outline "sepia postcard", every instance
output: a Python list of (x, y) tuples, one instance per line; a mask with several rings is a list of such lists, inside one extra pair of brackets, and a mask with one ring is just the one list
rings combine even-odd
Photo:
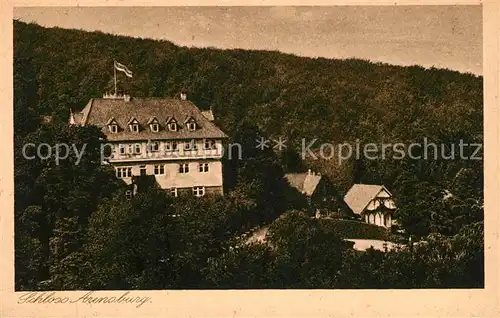
[(500, 315), (498, 246), (499, 220), (499, 37), (499, 2), (386, 3), (171, 3), (38, 3), (26, 1), (4, 9), (2, 57), (4, 113), (0, 125), (3, 146), (0, 196), (1, 208), (0, 317), (358, 317), (416, 316), (495, 317)]

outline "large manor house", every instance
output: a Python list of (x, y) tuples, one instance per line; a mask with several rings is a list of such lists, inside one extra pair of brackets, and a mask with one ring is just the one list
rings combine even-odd
[[(210, 193), (215, 194), (223, 194), (223, 178), (222, 169), (223, 145), (227, 135), (215, 125), (213, 113), (209, 110), (203, 111), (188, 100), (186, 94), (182, 94), (177, 98), (137, 98), (126, 95), (106, 94), (101, 98), (92, 98), (80, 113), (71, 113), (70, 124), (83, 126), (92, 125), (99, 127), (106, 137), (107, 147), (111, 148), (111, 153), (106, 162), (114, 167), (117, 177), (132, 185), (134, 176), (153, 175), (159, 186), (177, 196), (182, 193), (200, 197)], [(349, 210), (367, 223), (390, 228), (393, 221), (393, 214), (396, 208), (390, 192), (383, 185), (374, 185), (354, 184), (343, 199)], [(310, 171), (306, 173), (292, 173), (284, 175), (290, 185), (306, 196), (312, 207), (324, 199), (322, 177)]]
[(105, 95), (101, 98), (94, 98), (89, 101), (82, 111), (71, 115), (70, 124), (86, 126), (93, 125), (99, 127), (106, 136), (108, 145), (113, 151), (106, 162), (114, 166), (117, 177), (122, 179), (128, 184), (132, 184), (132, 176), (153, 175), (161, 188), (167, 189), (176, 196), (183, 192), (191, 193), (196, 196), (203, 196), (208, 193), (223, 193), (222, 165), (221, 160), (223, 153), (223, 140), (228, 137), (213, 122), (214, 118), (211, 111), (202, 111), (186, 98), (186, 94), (181, 94), (179, 98), (138, 98), (125, 95)]

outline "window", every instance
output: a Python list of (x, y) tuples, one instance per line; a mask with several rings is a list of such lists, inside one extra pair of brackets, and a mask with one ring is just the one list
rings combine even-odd
[(144, 165), (140, 166), (140, 174), (141, 176), (145, 176), (147, 174), (146, 167), (147, 166)]
[(184, 150), (191, 151), (195, 151), (197, 149), (196, 144), (194, 140), (192, 140), (190, 141), (185, 143), (184, 146)]
[(131, 124), (130, 127), (132, 132), (139, 132), (139, 125), (137, 124)]
[(205, 139), (204, 142), (204, 149), (208, 150), (209, 149), (216, 149), (216, 142), (215, 140), (211, 140)]
[(179, 173), (188, 173), (189, 171), (189, 164), (185, 163), (186, 164), (180, 164), (179, 169)]
[(130, 167), (120, 167), (116, 169), (116, 176), (119, 178), (124, 178), (131, 177), (132, 175), (132, 168)]
[(177, 131), (177, 123), (175, 122), (170, 122), (168, 125), (168, 129), (171, 131)]
[(159, 130), (159, 125), (156, 123), (152, 124), (150, 126), (152, 132), (158, 132)]
[(111, 118), (107, 123), (109, 131), (112, 133), (117, 133), (118, 131), (118, 125), (115, 119), (113, 118)]
[(127, 200), (131, 200), (133, 196), (133, 191), (131, 190), (126, 190), (125, 195)]
[(135, 144), (134, 147), (134, 151), (136, 154), (140, 154), (141, 152), (141, 145), (139, 144)]
[(129, 154), (133, 154), (134, 153), (134, 149), (132, 144), (129, 144), (128, 147), (128, 152)]
[(154, 174), (157, 175), (164, 175), (165, 173), (165, 169), (164, 165), (155, 165), (154, 168)]
[(178, 195), (177, 188), (171, 188), (170, 190), (170, 194), (175, 197), (179, 196)]
[(205, 195), (205, 187), (193, 187), (193, 194), (197, 197), (201, 197)]
[(166, 151), (178, 151), (178, 146), (177, 142), (173, 141), (172, 141), (165, 143), (165, 147)]
[(188, 130), (193, 131), (197, 130), (196, 129), (196, 123), (194, 122), (188, 122), (187, 125)]
[(123, 155), (124, 153), (125, 155), (125, 145), (121, 144), (119, 144), (119, 153)]
[(208, 172), (209, 170), (209, 164), (207, 163), (200, 163), (199, 166), (199, 172)]
[(160, 146), (159, 142), (155, 141), (151, 143), (150, 144), (150, 151), (153, 152), (158, 152), (159, 150), (159, 146)]

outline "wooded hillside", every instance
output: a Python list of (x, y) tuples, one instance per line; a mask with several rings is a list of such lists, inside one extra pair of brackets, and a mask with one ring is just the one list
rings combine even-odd
[[(168, 42), (38, 26), (14, 21), (14, 107), (15, 149), (16, 289), (160, 288), (348, 288), (477, 287), (483, 285), (483, 160), (461, 160), (459, 142), (483, 144), (483, 77), (448, 70), (395, 66), (354, 59), (342, 60), (298, 57), (280, 52), (186, 48)], [(66, 127), (70, 109), (79, 110), (92, 98), (113, 90), (113, 59), (126, 65), (134, 72), (133, 79), (118, 73), (118, 89), (133, 96), (173, 96), (186, 90), (190, 100), (203, 109), (212, 108), (220, 128), (230, 136), (231, 142), (241, 142), (245, 151), (242, 162), (224, 161), (226, 194), (223, 198), (173, 201), (165, 192), (152, 189), (131, 202), (123, 200), (123, 184), (98, 160), (100, 133), (96, 128)], [(241, 251), (231, 250), (234, 238), (250, 228), (272, 221), (284, 213), (305, 208), (303, 198), (289, 188), (283, 178), (283, 172), (307, 169), (319, 171), (334, 189), (340, 201), (353, 182), (384, 184), (394, 195), (398, 209), (397, 216), (407, 233), (428, 240), (430, 245), (419, 251), (423, 257), (406, 250), (383, 255), (375, 253), (360, 256), (346, 252), (342, 238), (301, 212), (294, 213), (276, 226), (274, 238), (282, 247), (278, 254), (264, 246), (252, 246)], [(302, 138), (334, 143), (406, 143), (427, 141), (446, 144), (446, 155), (455, 154), (455, 159), (382, 159), (352, 158), (343, 162), (320, 159), (300, 160), (299, 152)], [(22, 156), (22, 146), (28, 142), (89, 144), (83, 164), (76, 166), (70, 160), (59, 165), (52, 158), (28, 160)], [(287, 139), (287, 152), (256, 151), (255, 140), (259, 137)], [(405, 266), (405, 270), (381, 281), (372, 281), (370, 273)], [(39, 118), (45, 115), (53, 116), (52, 124), (42, 125)], [(300, 251), (307, 251), (308, 270), (302, 271), (305, 254)], [(413, 274), (418, 268), (423, 273), (417, 280)], [(335, 267), (326, 261), (339, 260)]]
[[(225, 132), (234, 137), (241, 122), (254, 124), (265, 137), (286, 137), (289, 147), (300, 148), (302, 139), (309, 141), (315, 138), (320, 142), (386, 142), (390, 143), (420, 141), (425, 137), (434, 142), (482, 142), (482, 77), (448, 70), (395, 66), (354, 59), (342, 60), (305, 58), (277, 52), (188, 48), (177, 46), (167, 41), (158, 41), (111, 35), (102, 33), (42, 27), (15, 21), (14, 32), (16, 95), (16, 111), (29, 107), (37, 115), (53, 115), (56, 121), (67, 121), (69, 109), (80, 110), (91, 97), (100, 97), (104, 92), (113, 90), (113, 58), (125, 64), (135, 73), (132, 80), (119, 73), (118, 89), (134, 96), (173, 96), (182, 90), (187, 91), (190, 99), (201, 108), (213, 107), (218, 123)], [(373, 177), (391, 184), (395, 179), (384, 175)], [(360, 180), (342, 178), (345, 184)], [(456, 167), (450, 173), (453, 177), (460, 167)], [(330, 168), (318, 168), (328, 174)], [(26, 128), (18, 125), (18, 131)]]
[(53, 114), (66, 121), (70, 107), (80, 110), (91, 97), (100, 97), (107, 90), (113, 90), (113, 58), (125, 64), (135, 73), (132, 79), (119, 75), (119, 89), (134, 96), (171, 96), (185, 89), (193, 101), (202, 108), (213, 107), (223, 129), (231, 135), (239, 122), (246, 120), (256, 124), (267, 136), (284, 135), (291, 139), (312, 138), (338, 142), (359, 139), (368, 141), (391, 140), (404, 141), (426, 136), (430, 138), (464, 137), (475, 138), (482, 136), (482, 77), (445, 70), (394, 66), (353, 59), (341, 60), (304, 58), (277, 52), (188, 48), (176, 46), (169, 42), (116, 36), (97, 32), (87, 32), (54, 28), (50, 29), (14, 21), (15, 75), (34, 84), (28, 89), (34, 99), (30, 105), (38, 114)]

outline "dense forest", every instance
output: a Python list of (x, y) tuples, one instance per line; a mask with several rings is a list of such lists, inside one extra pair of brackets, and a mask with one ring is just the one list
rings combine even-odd
[[(14, 109), (16, 290), (76, 289), (249, 288), (344, 288), (483, 287), (483, 160), (460, 160), (458, 142), (483, 144), (483, 77), (440, 69), (425, 69), (418, 66), (404, 67), (353, 59), (342, 60), (299, 57), (278, 52), (179, 47), (169, 42), (118, 36), (96, 32), (47, 28), (14, 20)], [(225, 197), (173, 198), (146, 179), (138, 182), (145, 185), (132, 201), (123, 200), (124, 187), (109, 168), (100, 164), (99, 142), (104, 137), (96, 127), (67, 127), (70, 109), (77, 112), (92, 98), (113, 90), (113, 59), (126, 64), (134, 73), (134, 78), (118, 77), (119, 90), (133, 96), (173, 96), (184, 90), (199, 108), (214, 110), (217, 124), (230, 136), (230, 142), (242, 143), (244, 158), (224, 161), (226, 193)], [(284, 172), (308, 169), (320, 172), (332, 187), (339, 205), (346, 190), (355, 182), (384, 184), (393, 192), (398, 208), (397, 216), (406, 234), (426, 244), (384, 252), (372, 251), (357, 253), (324, 221), (310, 218), (303, 197), (289, 187), (283, 177)], [(301, 141), (318, 138), (318, 142), (401, 143), (422, 142), (423, 138), (435, 143), (447, 145), (447, 154), (456, 153), (455, 159), (382, 159), (351, 158), (344, 161), (300, 158)], [(87, 146), (84, 158), (77, 166), (73, 156), (57, 164), (53, 158), (27, 160), (22, 153), (23, 145), (64, 142)], [(241, 245), (239, 237), (256, 226), (270, 223), (269, 244)], [(288, 139), (288, 151), (255, 151), (255, 141), (259, 137)]]

